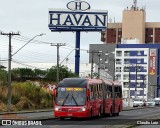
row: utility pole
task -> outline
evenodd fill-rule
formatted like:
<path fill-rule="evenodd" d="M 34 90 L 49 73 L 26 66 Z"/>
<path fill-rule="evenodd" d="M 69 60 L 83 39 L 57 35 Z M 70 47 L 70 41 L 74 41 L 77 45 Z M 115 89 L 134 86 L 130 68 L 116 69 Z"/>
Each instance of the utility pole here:
<path fill-rule="evenodd" d="M 64 43 L 57 43 L 55 44 L 51 43 L 51 46 L 56 46 L 57 48 L 57 85 L 59 81 L 59 62 L 60 58 L 59 53 L 59 47 L 67 45 Z"/>
<path fill-rule="evenodd" d="M 88 49 L 87 53 L 91 53 L 91 80 L 93 77 L 93 70 L 94 66 L 93 68 L 94 58 L 94 54 L 99 54 L 103 52 L 97 51 L 92 50 L 94 51 L 91 50 L 90 52 Z M 101 68 L 99 67 L 98 67 L 98 70 Z M 100 64 L 98 65 L 100 66 Z M 100 57 L 99 58 L 100 60 Z M 98 75 L 99 77 L 99 74 Z M 98 71 L 98 72 L 99 72 L 99 71 Z"/>
<path fill-rule="evenodd" d="M 11 110 L 11 94 L 12 96 L 11 92 L 12 88 L 11 87 L 11 63 L 12 59 L 11 56 L 12 58 L 11 51 L 11 37 L 15 35 L 21 35 L 18 33 L 12 33 L 14 32 L 10 33 L 5 33 L 1 32 L 1 35 L 5 35 L 9 36 L 9 45 L 8 58 L 8 112 L 12 111 Z"/>

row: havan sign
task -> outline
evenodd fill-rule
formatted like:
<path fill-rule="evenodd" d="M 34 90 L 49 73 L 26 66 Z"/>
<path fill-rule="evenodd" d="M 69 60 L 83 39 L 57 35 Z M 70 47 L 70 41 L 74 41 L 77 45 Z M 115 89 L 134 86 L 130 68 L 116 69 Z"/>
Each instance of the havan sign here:
<path fill-rule="evenodd" d="M 108 16 L 108 12 L 106 11 L 98 11 L 94 10 L 90 11 L 85 11 L 88 10 L 91 8 L 89 4 L 87 2 L 83 1 L 75 0 L 77 1 L 72 1 L 67 4 L 67 8 L 70 10 L 60 10 L 50 9 L 49 12 L 49 22 L 48 26 L 51 31 L 78 31 L 76 30 L 83 31 L 101 31 L 106 29 L 107 22 Z"/>

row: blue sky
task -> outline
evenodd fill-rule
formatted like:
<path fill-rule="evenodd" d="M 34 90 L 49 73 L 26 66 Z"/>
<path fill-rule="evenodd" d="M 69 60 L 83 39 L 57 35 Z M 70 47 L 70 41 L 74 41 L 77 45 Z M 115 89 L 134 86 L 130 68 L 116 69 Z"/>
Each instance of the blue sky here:
<path fill-rule="evenodd" d="M 32 42 L 27 45 L 12 58 L 15 60 L 21 62 L 47 62 L 56 63 L 56 47 L 50 46 L 49 42 L 50 43 L 65 43 L 68 45 L 65 47 L 60 47 L 60 62 L 70 53 L 75 46 L 75 33 L 71 32 L 51 32 L 48 28 L 48 12 L 49 8 L 58 9 L 67 9 L 66 4 L 71 0 L 4 0 L 0 0 L 0 30 L 7 33 L 12 31 L 15 32 L 20 31 L 21 36 L 12 36 L 12 54 L 16 51 L 22 46 L 30 39 L 39 34 L 43 33 L 47 34 L 44 36 L 34 38 L 39 42 Z M 129 7 L 133 4 L 133 0 L 86 0 L 91 5 L 91 9 L 102 10 L 108 10 L 108 14 L 110 15 L 107 17 L 113 21 L 114 17 L 116 22 L 122 22 L 122 12 L 127 6 Z M 103 44 L 100 40 L 101 36 L 100 32 L 82 32 L 81 35 L 81 49 L 85 49 L 80 51 L 81 55 L 80 62 L 83 63 L 88 63 L 89 59 L 88 60 L 89 55 L 85 50 L 89 50 L 89 44 Z M 139 0 L 138 5 L 140 8 L 146 6 L 146 22 L 160 22 L 160 16 L 158 15 L 160 4 L 159 0 Z M 8 37 L 0 35 L 0 60 L 8 58 Z M 74 50 L 69 57 L 68 63 L 74 63 Z M 2 65 L 3 63 L 1 60 L 0 62 Z"/>

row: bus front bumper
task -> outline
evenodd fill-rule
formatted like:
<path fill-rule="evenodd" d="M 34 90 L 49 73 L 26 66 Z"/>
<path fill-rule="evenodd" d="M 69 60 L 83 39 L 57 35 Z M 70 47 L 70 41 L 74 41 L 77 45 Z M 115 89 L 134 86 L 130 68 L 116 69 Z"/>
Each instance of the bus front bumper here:
<path fill-rule="evenodd" d="M 76 112 L 72 112 L 66 111 L 68 112 L 60 111 L 54 111 L 54 116 L 60 118 L 58 117 L 70 118 L 74 117 L 79 118 L 84 118 L 89 117 L 89 112 L 88 111 Z"/>

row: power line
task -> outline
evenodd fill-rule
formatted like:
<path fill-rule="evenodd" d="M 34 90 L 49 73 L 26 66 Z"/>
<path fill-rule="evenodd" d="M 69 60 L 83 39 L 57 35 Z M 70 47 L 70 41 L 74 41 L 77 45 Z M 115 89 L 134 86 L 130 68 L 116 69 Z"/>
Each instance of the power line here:
<path fill-rule="evenodd" d="M 24 63 L 16 60 L 12 60 L 13 62 L 21 65 L 33 68 L 37 69 L 41 69 L 44 70 L 45 69 L 46 71 L 46 68 L 42 68 L 31 65 L 27 64 Z"/>

